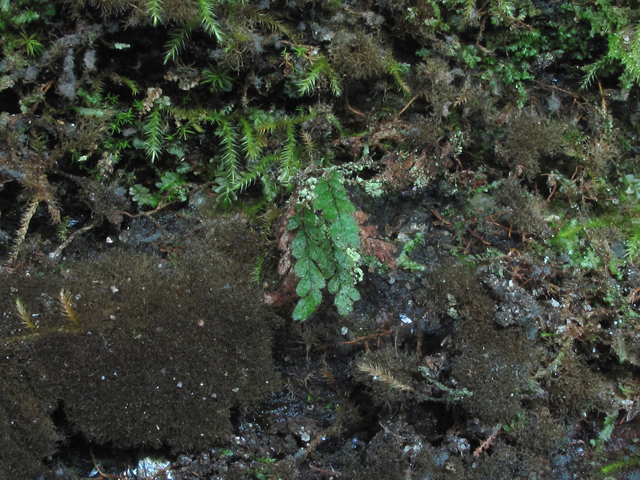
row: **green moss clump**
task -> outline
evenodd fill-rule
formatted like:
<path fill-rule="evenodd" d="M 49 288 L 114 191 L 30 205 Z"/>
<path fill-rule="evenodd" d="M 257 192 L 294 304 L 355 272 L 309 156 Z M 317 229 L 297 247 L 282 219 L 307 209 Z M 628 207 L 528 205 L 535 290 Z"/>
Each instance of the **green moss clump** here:
<path fill-rule="evenodd" d="M 3 389 L 3 406 L 10 398 L 21 397 L 16 402 L 55 405 L 59 402 L 66 417 L 80 435 L 95 443 L 111 442 L 117 447 L 148 445 L 156 448 L 166 445 L 178 450 L 205 449 L 217 439 L 226 438 L 230 431 L 230 408 L 248 406 L 270 392 L 276 376 L 272 367 L 269 316 L 262 305 L 262 295 L 251 281 L 252 268 L 256 255 L 251 246 L 251 233 L 242 222 L 225 219 L 191 235 L 169 262 L 132 252 L 113 251 L 91 259 L 71 263 L 63 280 L 49 272 L 35 282 L 43 291 L 32 288 L 33 277 L 4 276 L 0 278 L 0 297 L 8 308 L 14 305 L 10 296 L 13 288 L 34 313 L 44 305 L 33 299 L 52 297 L 61 282 L 71 294 L 80 327 L 72 329 L 49 328 L 47 316 L 40 321 L 36 333 L 3 335 L 0 342 L 5 368 L 23 371 L 23 376 Z M 30 422 L 42 418 L 41 408 L 37 408 L 28 419 L 16 412 L 10 419 L 20 427 L 3 426 L 2 438 L 17 428 L 29 428 Z M 16 439 L 12 450 L 30 447 Z M 52 430 L 42 438 L 52 438 Z M 48 279 L 55 287 L 45 286 Z M 21 320 L 14 314 L 16 325 Z"/>
<path fill-rule="evenodd" d="M 544 238 L 550 236 L 552 232 L 544 219 L 544 201 L 537 195 L 526 190 L 515 177 L 510 176 L 502 185 L 497 193 L 497 201 L 502 205 L 510 209 L 509 215 L 503 218 L 512 220 L 515 227 L 523 234 L 527 236 L 533 235 Z"/>
<path fill-rule="evenodd" d="M 513 118 L 509 123 L 510 128 L 507 134 L 502 153 L 515 172 L 521 173 L 528 179 L 534 178 L 540 171 L 540 157 L 553 155 L 561 151 L 565 143 L 563 135 L 566 126 L 551 121 L 544 117 L 522 114 Z"/>
<path fill-rule="evenodd" d="M 332 41 L 331 52 L 335 69 L 349 80 L 365 80 L 374 78 L 381 75 L 385 71 L 387 63 L 387 54 L 377 38 L 367 34 L 364 30 L 357 30 L 353 33 L 339 32 Z"/>

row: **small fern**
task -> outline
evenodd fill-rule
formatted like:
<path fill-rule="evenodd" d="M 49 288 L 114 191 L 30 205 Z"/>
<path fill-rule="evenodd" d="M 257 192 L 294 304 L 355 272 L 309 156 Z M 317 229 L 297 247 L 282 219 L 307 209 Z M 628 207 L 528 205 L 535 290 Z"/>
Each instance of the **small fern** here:
<path fill-rule="evenodd" d="M 162 23 L 162 17 L 164 13 L 164 9 L 162 8 L 163 0 L 146 0 L 145 11 L 149 16 L 151 20 L 154 27 L 159 23 Z"/>
<path fill-rule="evenodd" d="M 329 63 L 326 57 L 320 56 L 311 62 L 311 68 L 302 73 L 300 78 L 294 82 L 299 95 L 303 96 L 311 94 L 321 85 L 328 83 L 330 90 L 334 96 L 340 96 L 342 93 L 342 86 L 339 77 Z"/>
<path fill-rule="evenodd" d="M 355 211 L 343 185 L 343 179 L 340 173 L 333 171 L 310 187 L 315 197 L 312 206 L 304 196 L 302 201 L 296 205 L 296 214 L 289 219 L 288 229 L 298 231 L 293 241 L 291 253 L 297 260 L 294 270 L 299 280 L 296 293 L 301 297 L 293 313 L 294 320 L 304 321 L 315 311 L 322 301 L 322 290 L 327 286 L 330 293 L 335 295 L 334 303 L 339 313 L 346 316 L 353 308 L 353 303 L 361 297 L 354 286 L 361 274 L 357 266 L 359 240 L 357 223 L 351 214 Z M 315 210 L 320 211 L 320 215 L 316 215 Z"/>
<path fill-rule="evenodd" d="M 217 20 L 217 16 L 214 9 L 218 4 L 219 2 L 215 0 L 197 0 L 200 8 L 200 20 L 204 29 L 209 36 L 214 36 L 218 42 L 223 42 L 225 39 L 225 35 L 220 26 Z"/>
<path fill-rule="evenodd" d="M 165 54 L 164 62 L 165 66 L 169 61 L 175 61 L 181 50 L 185 48 L 187 42 L 190 38 L 192 32 L 197 24 L 197 20 L 191 20 L 181 27 L 179 28 L 172 34 L 170 39 L 165 46 L 167 50 Z"/>
<path fill-rule="evenodd" d="M 163 107 L 159 104 L 155 104 L 149 113 L 143 124 L 144 142 L 144 146 L 147 155 L 153 163 L 159 157 L 162 151 L 164 128 L 164 122 L 161 109 Z"/>

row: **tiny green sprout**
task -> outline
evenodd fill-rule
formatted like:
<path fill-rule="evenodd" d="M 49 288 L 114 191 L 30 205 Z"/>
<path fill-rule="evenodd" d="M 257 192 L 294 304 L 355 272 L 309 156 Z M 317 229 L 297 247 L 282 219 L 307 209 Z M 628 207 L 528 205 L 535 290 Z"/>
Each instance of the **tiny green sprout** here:
<path fill-rule="evenodd" d="M 25 47 L 28 55 L 34 57 L 38 55 L 43 52 L 44 48 L 43 44 L 37 39 L 36 32 L 29 35 L 23 32 L 21 35 L 21 39 L 18 40 L 18 42 L 21 46 Z"/>
<path fill-rule="evenodd" d="M 203 77 L 202 84 L 209 84 L 209 88 L 211 92 L 227 92 L 231 90 L 232 86 L 232 80 L 229 75 L 227 70 L 220 70 L 211 66 L 210 69 L 203 71 Z"/>
<path fill-rule="evenodd" d="M 296 58 L 300 58 L 302 56 L 307 54 L 308 53 L 308 49 L 306 46 L 302 45 L 293 45 L 293 48 Z"/>

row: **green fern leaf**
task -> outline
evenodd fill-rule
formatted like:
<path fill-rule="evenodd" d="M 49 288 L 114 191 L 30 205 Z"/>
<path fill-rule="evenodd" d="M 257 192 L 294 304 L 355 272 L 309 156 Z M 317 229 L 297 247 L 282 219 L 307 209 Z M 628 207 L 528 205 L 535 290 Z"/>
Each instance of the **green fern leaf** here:
<path fill-rule="evenodd" d="M 258 136 L 252 125 L 245 118 L 241 117 L 239 121 L 242 131 L 241 145 L 248 158 L 253 161 L 256 161 L 262 153 L 263 146 L 263 142 L 262 138 Z"/>
<path fill-rule="evenodd" d="M 215 37 L 218 42 L 223 42 L 226 37 L 217 20 L 217 16 L 214 9 L 220 4 L 217 0 L 197 0 L 200 8 L 202 26 L 208 34 Z"/>
<path fill-rule="evenodd" d="M 221 117 L 218 122 L 220 127 L 216 130 L 216 133 L 220 138 L 222 149 L 222 159 L 221 166 L 230 183 L 232 184 L 236 182 L 240 172 L 240 161 L 238 151 L 237 138 L 235 127 L 227 120 Z"/>
<path fill-rule="evenodd" d="M 294 312 L 294 320 L 305 320 L 320 304 L 322 297 L 322 290 L 326 286 L 329 292 L 335 295 L 334 302 L 340 314 L 346 315 L 353 309 L 353 303 L 361 297 L 354 286 L 358 277 L 356 263 L 358 256 L 356 249 L 359 245 L 358 226 L 351 214 L 355 209 L 347 196 L 342 177 L 339 172 L 332 172 L 320 179 L 314 189 L 316 200 L 313 205 L 313 209 L 303 204 L 297 206 L 298 212 L 288 220 L 288 230 L 297 230 L 291 249 L 292 254 L 297 260 L 294 270 L 300 281 L 298 285 L 297 292 L 301 299 Z M 314 208 L 321 211 L 321 216 L 316 215 Z"/>
<path fill-rule="evenodd" d="M 161 0 L 146 0 L 145 11 L 150 17 L 154 28 L 158 23 L 162 23 L 162 16 L 164 12 L 162 7 L 163 1 Z"/>
<path fill-rule="evenodd" d="M 342 92 L 340 81 L 338 76 L 324 56 L 321 56 L 314 60 L 311 68 L 303 73 L 303 78 L 299 79 L 296 83 L 298 89 L 298 93 L 302 96 L 312 94 L 316 89 L 319 83 L 326 81 L 328 81 L 332 93 L 336 96 L 340 96 Z"/>
<path fill-rule="evenodd" d="M 355 247 L 359 245 L 359 238 L 358 236 L 359 228 L 356 221 L 351 215 L 355 210 L 347 195 L 346 190 L 342 184 L 343 178 L 338 172 L 332 172 L 328 178 L 320 180 L 317 185 L 315 191 L 317 198 L 314 204 L 315 208 L 321 210 L 324 217 L 330 225 L 329 229 L 329 233 L 338 248 Z"/>
<path fill-rule="evenodd" d="M 292 178 L 298 171 L 300 167 L 300 158 L 298 152 L 296 136 L 295 125 L 292 121 L 287 124 L 285 144 L 280 153 L 280 170 L 279 179 L 282 184 L 286 186 L 290 183 Z"/>
<path fill-rule="evenodd" d="M 153 163 L 158 158 L 162 150 L 164 127 L 164 122 L 162 116 L 161 110 L 159 105 L 155 105 L 153 109 L 149 113 L 143 125 L 144 145 L 147 155 Z"/>
<path fill-rule="evenodd" d="M 167 50 L 165 54 L 164 63 L 165 64 L 172 60 L 175 61 L 182 49 L 184 49 L 186 44 L 190 37 L 191 33 L 196 25 L 196 21 L 190 21 L 175 32 L 165 46 Z"/>

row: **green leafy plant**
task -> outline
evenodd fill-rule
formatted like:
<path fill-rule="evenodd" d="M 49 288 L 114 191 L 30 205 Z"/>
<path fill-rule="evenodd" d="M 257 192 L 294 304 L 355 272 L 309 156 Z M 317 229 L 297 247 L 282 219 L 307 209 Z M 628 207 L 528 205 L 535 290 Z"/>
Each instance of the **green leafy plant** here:
<path fill-rule="evenodd" d="M 19 44 L 26 49 L 28 55 L 34 57 L 38 55 L 44 51 L 44 47 L 42 43 L 38 39 L 37 34 L 33 33 L 28 36 L 25 32 L 21 33 L 21 37 L 18 41 Z"/>
<path fill-rule="evenodd" d="M 180 51 L 184 49 L 193 31 L 199 26 L 210 36 L 215 38 L 218 42 L 222 42 L 227 38 L 218 21 L 216 10 L 221 2 L 217 0 L 197 0 L 198 7 L 198 11 L 197 15 L 189 20 L 172 33 L 170 40 L 166 44 L 166 51 L 164 61 L 165 64 L 178 58 Z M 162 17 L 163 11 L 161 5 L 161 0 L 148 0 L 148 7 L 147 12 L 152 20 L 154 26 L 158 23 L 162 23 Z"/>
<path fill-rule="evenodd" d="M 217 167 L 215 180 L 219 203 L 226 209 L 237 199 L 237 195 L 243 191 L 250 185 L 259 181 L 262 185 L 263 194 L 268 201 L 272 201 L 280 190 L 290 190 L 295 176 L 303 166 L 303 159 L 298 143 L 298 125 L 314 117 L 317 113 L 312 110 L 307 113 L 303 111 L 297 116 L 277 116 L 270 112 L 254 109 L 247 115 L 236 113 L 232 115 L 219 115 L 211 119 L 218 127 L 216 133 L 220 141 L 220 154 L 212 160 Z M 266 145 L 280 145 L 267 150 Z"/>
<path fill-rule="evenodd" d="M 221 70 L 212 66 L 209 69 L 203 71 L 202 77 L 203 77 L 201 84 L 208 84 L 209 88 L 212 93 L 219 92 L 226 92 L 231 90 L 232 86 L 232 81 L 227 70 Z"/>
<path fill-rule="evenodd" d="M 186 202 L 188 190 L 188 185 L 181 171 L 174 172 L 164 172 L 161 176 L 160 181 L 155 184 L 158 189 L 155 193 L 151 193 L 150 189 L 140 184 L 136 184 L 130 188 L 129 192 L 132 196 L 133 200 L 141 206 L 148 206 L 155 208 L 162 204 L 166 204 L 177 200 Z"/>
<path fill-rule="evenodd" d="M 322 292 L 326 287 L 331 294 L 335 295 L 334 302 L 340 315 L 346 315 L 352 310 L 354 302 L 361 297 L 354 286 L 361 277 L 361 273 L 357 267 L 359 239 L 359 228 L 352 214 L 355 210 L 344 188 L 342 175 L 334 170 L 316 182 L 310 181 L 307 187 L 299 192 L 299 200 L 295 207 L 296 213 L 289 220 L 287 229 L 297 232 L 292 244 L 292 254 L 297 260 L 294 269 L 299 281 L 296 292 L 301 297 L 293 313 L 293 319 L 304 321 L 315 311 L 322 301 Z"/>
<path fill-rule="evenodd" d="M 627 89 L 640 82 L 640 68 L 637 63 L 640 56 L 640 33 L 637 22 L 638 16 L 637 8 L 626 7 L 619 4 L 614 6 L 610 0 L 599 0 L 595 2 L 588 2 L 582 5 L 573 3 L 565 7 L 573 13 L 577 19 L 588 21 L 591 26 L 590 38 L 606 37 L 608 48 L 606 54 L 595 62 L 584 67 L 586 74 L 584 78 L 583 87 L 587 86 L 594 81 L 598 75 L 608 75 L 617 74 L 622 70 L 619 79 L 622 88 Z"/>
<path fill-rule="evenodd" d="M 301 72 L 297 72 L 296 78 L 294 82 L 298 94 L 302 96 L 308 95 L 313 93 L 322 86 L 327 85 L 334 96 L 340 96 L 342 93 L 342 88 L 340 80 L 337 74 L 325 56 L 314 57 L 306 56 L 309 61 L 307 68 Z"/>
<path fill-rule="evenodd" d="M 417 271 L 421 271 L 425 270 L 425 266 L 420 264 L 419 263 L 409 259 L 409 255 L 416 247 L 420 245 L 425 235 L 419 232 L 413 239 L 408 241 L 403 247 L 403 249 L 396 261 L 397 266 L 413 272 Z"/>

